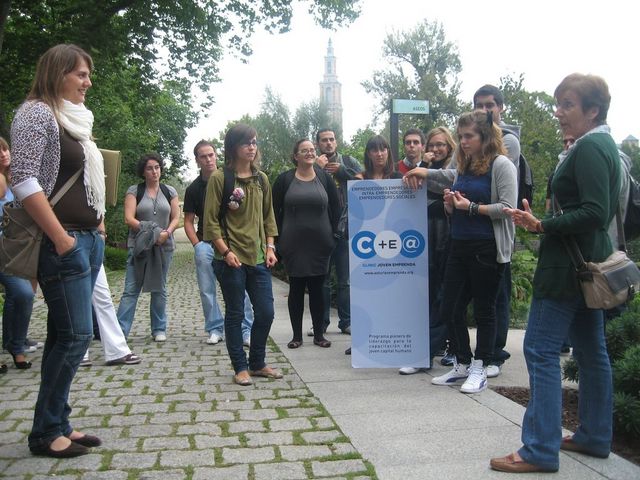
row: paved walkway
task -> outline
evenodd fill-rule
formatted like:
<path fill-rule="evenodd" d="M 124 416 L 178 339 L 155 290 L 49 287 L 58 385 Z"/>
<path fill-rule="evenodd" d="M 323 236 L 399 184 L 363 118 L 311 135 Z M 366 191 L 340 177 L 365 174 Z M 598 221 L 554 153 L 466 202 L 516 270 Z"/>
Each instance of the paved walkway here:
<path fill-rule="evenodd" d="M 81 458 L 62 460 L 30 456 L 26 445 L 39 379 L 39 353 L 31 355 L 35 367 L 28 371 L 11 370 L 0 378 L 0 477 L 21 480 L 52 478 L 68 480 L 125 480 L 142 479 L 183 480 L 342 479 L 479 479 L 508 478 L 487 468 L 489 457 L 508 453 L 518 447 L 523 408 L 489 390 L 477 395 L 462 395 L 453 388 L 431 386 L 429 374 L 400 377 L 395 370 L 353 369 L 344 353 L 350 338 L 337 332 L 334 321 L 327 336 L 335 343 L 330 349 L 315 348 L 310 341 L 298 350 L 287 350 L 290 328 L 286 305 L 287 285 L 274 279 L 276 314 L 267 360 L 286 374 L 283 380 L 257 380 L 252 387 L 239 387 L 231 383 L 231 368 L 224 344 L 206 345 L 190 245 L 181 244 L 171 268 L 168 341 L 160 345 L 149 340 L 148 295 L 142 295 L 130 340 L 131 348 L 144 358 L 139 366 L 104 367 L 100 343 L 94 342 L 91 349 L 94 366 L 78 371 L 70 397 L 73 425 L 104 438 L 104 445 Z M 640 468 L 616 456 L 604 461 L 581 456 L 561 454 L 561 472 L 543 478 L 624 479 L 640 478 Z M 522 331 L 512 333 L 510 349 L 514 356 L 502 375 L 491 384 L 526 385 L 526 373 L 521 353 Z M 39 301 L 30 331 L 33 338 L 44 338 L 46 307 Z M 122 273 L 109 277 L 116 302 L 122 291 Z M 446 370 L 438 365 L 433 374 Z M 537 478 L 534 474 L 517 478 Z"/>

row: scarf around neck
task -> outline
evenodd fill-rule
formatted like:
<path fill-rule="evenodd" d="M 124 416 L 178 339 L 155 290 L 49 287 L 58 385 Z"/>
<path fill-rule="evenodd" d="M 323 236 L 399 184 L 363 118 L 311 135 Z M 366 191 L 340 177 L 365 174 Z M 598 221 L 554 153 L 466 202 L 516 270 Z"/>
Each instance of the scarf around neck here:
<path fill-rule="evenodd" d="M 64 99 L 62 107 L 58 112 L 58 119 L 62 127 L 75 139 L 82 145 L 85 154 L 84 171 L 84 182 L 88 203 L 97 213 L 97 218 L 102 218 L 105 213 L 105 199 L 106 195 L 104 167 L 104 158 L 92 138 L 92 129 L 94 118 L 93 113 L 82 104 L 75 104 Z"/>
<path fill-rule="evenodd" d="M 599 125 L 590 130 L 582 136 L 577 139 L 568 149 L 561 152 L 558 156 L 559 161 L 556 166 L 555 171 L 557 171 L 559 167 L 565 160 L 573 150 L 579 141 L 592 134 L 599 133 L 605 133 L 610 135 L 610 127 L 604 123 L 603 125 Z"/>

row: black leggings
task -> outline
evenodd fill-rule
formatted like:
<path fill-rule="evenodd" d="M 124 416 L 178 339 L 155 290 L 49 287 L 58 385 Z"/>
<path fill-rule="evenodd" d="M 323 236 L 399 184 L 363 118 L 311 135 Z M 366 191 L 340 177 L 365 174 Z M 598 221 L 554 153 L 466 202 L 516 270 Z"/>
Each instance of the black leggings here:
<path fill-rule="evenodd" d="M 289 283 L 290 287 L 288 299 L 288 307 L 293 333 L 293 340 L 298 341 L 302 341 L 302 325 L 304 305 L 305 286 L 309 290 L 309 307 L 311 314 L 315 340 L 323 340 L 323 321 L 325 309 L 323 294 L 323 284 L 325 279 L 325 275 L 320 276 L 298 277 L 289 277 Z"/>

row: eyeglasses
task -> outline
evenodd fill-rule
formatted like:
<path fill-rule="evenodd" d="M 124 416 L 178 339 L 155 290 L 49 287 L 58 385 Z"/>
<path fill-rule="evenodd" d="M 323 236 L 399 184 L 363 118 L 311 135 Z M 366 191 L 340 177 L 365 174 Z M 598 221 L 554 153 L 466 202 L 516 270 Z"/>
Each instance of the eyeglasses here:
<path fill-rule="evenodd" d="M 258 146 L 258 142 L 254 139 L 253 141 L 241 143 L 240 146 L 247 148 L 252 147 L 250 146 L 256 147 Z"/>
<path fill-rule="evenodd" d="M 409 140 L 405 140 L 404 143 L 406 145 L 417 145 L 421 144 L 421 141 L 419 140 L 415 140 L 411 139 Z"/>
<path fill-rule="evenodd" d="M 309 154 L 315 154 L 316 152 L 317 151 L 313 148 L 309 149 L 302 149 L 297 152 L 299 154 L 304 155 L 302 156 Z"/>
<path fill-rule="evenodd" d="M 431 143 L 427 144 L 427 149 L 435 149 L 433 148 L 439 149 L 444 148 L 448 146 L 446 143 L 439 142 L 437 143 Z"/>

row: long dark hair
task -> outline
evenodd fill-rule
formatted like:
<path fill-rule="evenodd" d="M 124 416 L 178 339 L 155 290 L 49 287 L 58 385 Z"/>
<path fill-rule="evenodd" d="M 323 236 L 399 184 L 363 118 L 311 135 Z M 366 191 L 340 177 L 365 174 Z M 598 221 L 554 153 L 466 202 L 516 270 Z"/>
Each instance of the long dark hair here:
<path fill-rule="evenodd" d="M 232 168 L 234 168 L 237 157 L 237 151 L 240 146 L 249 142 L 258 134 L 254 127 L 244 124 L 236 124 L 226 132 L 224 142 L 224 150 L 225 166 Z M 256 155 L 252 163 L 253 168 L 258 169 L 260 158 L 260 152 L 258 147 L 256 150 Z"/>
<path fill-rule="evenodd" d="M 364 154 L 364 161 L 365 171 L 363 175 L 364 179 L 372 179 L 374 172 L 373 163 L 369 155 L 370 150 L 387 150 L 388 154 L 388 158 L 383 170 L 383 174 L 384 178 L 389 178 L 394 169 L 394 165 L 395 163 L 391 149 L 386 139 L 380 135 L 377 135 L 370 138 L 367 142 Z"/>

